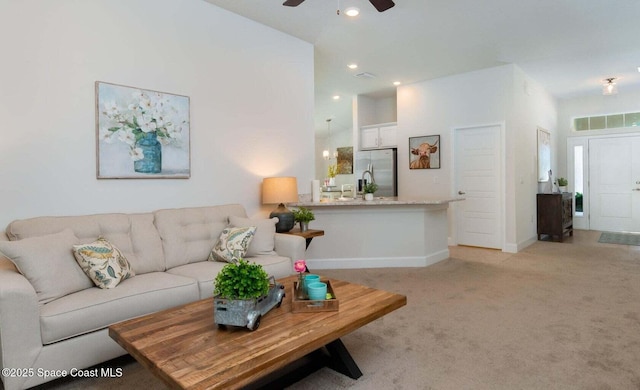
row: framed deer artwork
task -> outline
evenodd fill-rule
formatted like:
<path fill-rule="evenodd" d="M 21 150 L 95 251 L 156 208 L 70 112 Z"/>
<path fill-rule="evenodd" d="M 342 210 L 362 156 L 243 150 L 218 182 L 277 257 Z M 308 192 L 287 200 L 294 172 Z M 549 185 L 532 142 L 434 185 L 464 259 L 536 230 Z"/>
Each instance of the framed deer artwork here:
<path fill-rule="evenodd" d="M 410 137 L 409 140 L 409 169 L 438 169 L 441 167 L 440 162 L 440 151 L 441 147 L 440 142 L 440 135 L 428 135 L 430 136 Z"/>

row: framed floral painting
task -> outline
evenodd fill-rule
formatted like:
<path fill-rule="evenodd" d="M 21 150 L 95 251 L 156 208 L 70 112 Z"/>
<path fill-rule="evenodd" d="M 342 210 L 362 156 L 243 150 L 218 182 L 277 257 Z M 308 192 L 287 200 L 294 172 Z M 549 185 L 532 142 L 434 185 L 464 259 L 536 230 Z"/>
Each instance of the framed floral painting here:
<path fill-rule="evenodd" d="M 97 81 L 95 85 L 96 95 L 97 179 L 179 178 L 190 178 L 190 97 Z"/>

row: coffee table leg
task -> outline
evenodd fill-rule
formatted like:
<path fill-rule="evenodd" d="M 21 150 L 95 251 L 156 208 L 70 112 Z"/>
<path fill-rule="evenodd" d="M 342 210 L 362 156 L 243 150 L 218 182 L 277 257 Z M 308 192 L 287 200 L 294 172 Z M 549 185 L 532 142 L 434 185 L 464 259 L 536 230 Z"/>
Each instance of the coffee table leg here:
<path fill-rule="evenodd" d="M 331 357 L 328 366 L 334 370 L 339 372 L 353 379 L 357 379 L 363 375 L 361 371 L 347 349 L 340 339 L 338 339 L 325 346 Z"/>

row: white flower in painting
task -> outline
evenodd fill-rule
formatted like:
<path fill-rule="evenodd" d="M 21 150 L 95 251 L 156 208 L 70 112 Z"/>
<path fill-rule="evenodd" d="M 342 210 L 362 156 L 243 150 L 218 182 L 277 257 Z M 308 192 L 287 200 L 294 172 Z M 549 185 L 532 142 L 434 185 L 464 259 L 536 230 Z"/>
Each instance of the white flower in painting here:
<path fill-rule="evenodd" d="M 135 103 L 131 103 L 128 105 L 128 109 L 136 116 L 142 111 L 140 107 L 138 102 L 133 102 Z"/>
<path fill-rule="evenodd" d="M 169 129 L 168 135 L 171 139 L 180 140 L 181 140 L 182 136 L 182 127 L 179 127 L 175 128 L 172 126 L 173 127 Z"/>
<path fill-rule="evenodd" d="M 135 145 L 136 139 L 135 134 L 134 134 L 132 129 L 128 128 L 119 131 L 119 140 L 126 143 L 132 147 Z"/>
<path fill-rule="evenodd" d="M 144 112 L 146 112 L 152 109 L 153 108 L 153 104 L 152 103 L 149 99 L 145 98 L 146 99 L 141 99 L 139 103 L 139 108 Z"/>
<path fill-rule="evenodd" d="M 160 128 L 165 127 L 165 123 L 170 122 L 166 120 L 165 121 L 165 116 L 161 110 L 153 110 L 152 117 L 156 123 L 156 127 Z"/>
<path fill-rule="evenodd" d="M 116 118 L 120 113 L 120 111 L 115 101 L 109 101 L 104 103 L 104 107 L 105 111 L 104 112 L 107 117 L 111 119 Z"/>
<path fill-rule="evenodd" d="M 136 161 L 140 160 L 144 158 L 144 154 L 141 148 L 131 148 L 130 152 L 130 156 L 133 161 Z"/>
<path fill-rule="evenodd" d="M 108 128 L 104 126 L 100 128 L 99 135 L 99 139 L 107 143 L 112 143 L 114 136 L 115 132 L 110 131 Z"/>
<path fill-rule="evenodd" d="M 137 121 L 141 131 L 145 133 L 148 133 L 156 130 L 157 129 L 157 125 L 155 121 L 151 115 L 148 115 L 144 114 L 146 115 L 141 115 L 137 117 Z"/>
<path fill-rule="evenodd" d="M 168 96 L 163 94 L 157 93 L 156 93 L 154 97 L 155 103 L 155 107 L 157 110 L 161 110 L 165 108 L 170 106 L 170 100 Z"/>

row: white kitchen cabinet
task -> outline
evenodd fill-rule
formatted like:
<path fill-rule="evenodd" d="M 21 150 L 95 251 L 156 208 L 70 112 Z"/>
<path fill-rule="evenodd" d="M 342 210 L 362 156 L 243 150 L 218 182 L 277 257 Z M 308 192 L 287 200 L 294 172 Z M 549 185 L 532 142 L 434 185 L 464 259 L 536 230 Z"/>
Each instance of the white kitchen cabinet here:
<path fill-rule="evenodd" d="M 386 123 L 377 125 L 365 126 L 361 127 L 360 136 L 360 149 L 363 150 L 387 148 L 392 148 L 397 146 L 397 123 Z"/>

